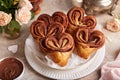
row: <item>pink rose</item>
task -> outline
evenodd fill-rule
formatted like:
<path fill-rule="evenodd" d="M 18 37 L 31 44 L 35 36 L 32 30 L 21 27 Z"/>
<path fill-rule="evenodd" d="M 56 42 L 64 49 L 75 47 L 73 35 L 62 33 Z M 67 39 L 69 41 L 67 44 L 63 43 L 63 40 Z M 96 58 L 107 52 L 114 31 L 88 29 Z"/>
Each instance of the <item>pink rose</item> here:
<path fill-rule="evenodd" d="M 20 8 L 25 7 L 29 10 L 31 10 L 33 7 L 29 0 L 20 0 L 19 5 Z"/>
<path fill-rule="evenodd" d="M 0 26 L 6 26 L 9 22 L 10 24 L 11 19 L 12 19 L 11 15 L 8 15 L 7 13 L 0 11 Z"/>
<path fill-rule="evenodd" d="M 18 21 L 20 25 L 25 24 L 26 24 L 30 21 L 31 17 L 31 12 L 25 7 L 20 8 L 17 12 L 16 10 L 15 15 L 16 21 Z"/>

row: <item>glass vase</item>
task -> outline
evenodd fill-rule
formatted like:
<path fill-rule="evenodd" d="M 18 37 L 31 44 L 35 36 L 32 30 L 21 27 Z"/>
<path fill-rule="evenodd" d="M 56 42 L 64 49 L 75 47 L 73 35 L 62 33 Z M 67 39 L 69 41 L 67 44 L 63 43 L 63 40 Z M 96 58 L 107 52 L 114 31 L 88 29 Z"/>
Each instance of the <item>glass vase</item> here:
<path fill-rule="evenodd" d="M 3 34 L 4 36 L 5 37 L 9 39 L 15 39 L 19 37 L 20 36 L 21 28 L 21 27 L 17 21 L 13 20 L 6 26 L 4 26 Z"/>

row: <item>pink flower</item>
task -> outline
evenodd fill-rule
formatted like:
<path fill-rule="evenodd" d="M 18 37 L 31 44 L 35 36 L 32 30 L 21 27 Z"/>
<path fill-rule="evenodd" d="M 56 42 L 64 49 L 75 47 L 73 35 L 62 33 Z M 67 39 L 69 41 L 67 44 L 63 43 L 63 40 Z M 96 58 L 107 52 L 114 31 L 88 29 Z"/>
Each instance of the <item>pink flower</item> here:
<path fill-rule="evenodd" d="M 20 8 L 17 12 L 16 10 L 15 15 L 16 21 L 18 21 L 20 25 L 25 24 L 26 24 L 30 21 L 31 17 L 31 12 L 25 7 Z"/>
<path fill-rule="evenodd" d="M 10 24 L 11 19 L 12 19 L 11 15 L 9 15 L 6 13 L 2 11 L 0 11 L 0 26 L 6 26 L 9 22 Z"/>
<path fill-rule="evenodd" d="M 29 0 L 20 0 L 19 5 L 20 8 L 25 7 L 29 10 L 31 10 L 33 7 Z"/>

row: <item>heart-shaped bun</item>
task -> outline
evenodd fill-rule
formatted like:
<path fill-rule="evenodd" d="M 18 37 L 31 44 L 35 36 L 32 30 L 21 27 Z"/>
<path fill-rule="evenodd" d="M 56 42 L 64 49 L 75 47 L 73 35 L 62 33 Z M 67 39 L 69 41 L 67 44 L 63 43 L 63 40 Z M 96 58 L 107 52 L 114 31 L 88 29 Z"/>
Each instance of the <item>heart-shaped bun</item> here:
<path fill-rule="evenodd" d="M 75 44 L 77 52 L 77 53 L 79 56 L 84 58 L 87 59 L 91 53 L 92 53 L 103 46 L 105 42 L 105 38 L 103 33 L 97 30 L 95 30 L 91 31 L 91 30 L 85 27 L 83 27 L 79 28 L 76 32 L 75 37 Z"/>
<path fill-rule="evenodd" d="M 62 12 L 55 12 L 52 16 L 52 18 L 54 22 L 58 22 L 62 24 L 62 26 L 63 24 L 65 31 L 68 25 L 68 20 L 67 15 Z"/>
<path fill-rule="evenodd" d="M 46 28 L 47 28 L 46 24 L 42 21 L 41 21 L 37 20 L 39 21 L 35 21 L 31 24 L 30 31 L 34 39 L 35 39 L 38 43 L 40 38 L 41 39 L 45 37 L 47 33 Z"/>
<path fill-rule="evenodd" d="M 33 37 L 38 43 L 41 51 L 47 55 L 52 61 L 59 65 L 63 67 L 64 66 L 67 64 L 70 57 L 70 56 L 74 50 L 74 47 L 79 56 L 84 58 L 87 59 L 90 55 L 91 54 L 103 46 L 105 42 L 105 38 L 103 33 L 101 31 L 95 30 L 94 29 L 96 26 L 97 22 L 95 17 L 91 15 L 85 15 L 85 13 L 83 9 L 79 7 L 73 7 L 68 11 L 67 15 L 62 12 L 59 12 L 59 11 L 52 14 L 52 16 L 51 16 L 47 14 L 41 14 L 36 21 L 34 21 L 31 25 L 30 31 Z"/>
<path fill-rule="evenodd" d="M 52 52 L 46 47 L 45 43 L 45 39 L 50 36 L 57 36 L 64 32 L 64 26 L 61 26 L 63 25 L 57 22 L 53 22 L 55 23 L 51 23 L 49 26 L 49 29 L 46 28 L 45 31 L 47 31 L 45 37 L 44 37 L 40 39 L 39 38 L 38 44 L 39 42 L 39 46 L 42 52 L 47 53 Z M 42 32 L 42 31 L 41 30 L 41 32 Z"/>
<path fill-rule="evenodd" d="M 74 49 L 74 41 L 71 35 L 67 33 L 63 33 L 61 34 L 60 34 L 56 36 L 50 36 L 46 38 L 45 43 L 46 47 L 51 51 L 53 51 L 47 55 L 49 55 L 49 56 L 53 61 L 61 66 L 65 66 L 67 63 L 70 56 Z"/>
<path fill-rule="evenodd" d="M 92 15 L 84 16 L 85 13 L 83 9 L 79 7 L 74 7 L 70 9 L 67 14 L 69 22 L 69 24 L 67 28 L 67 32 L 71 34 L 72 36 L 78 28 L 82 26 L 92 29 L 94 29 L 96 25 L 97 21 L 96 23 L 96 18 L 93 16 Z"/>
<path fill-rule="evenodd" d="M 50 59 L 51 59 L 57 64 L 61 66 L 65 66 L 68 62 L 68 60 L 74 49 L 74 42 L 73 37 L 69 34 L 64 31 L 67 29 L 68 24 L 68 20 L 67 15 L 66 15 L 62 12 L 56 12 L 51 16 L 47 14 L 43 14 L 38 17 L 38 19 L 31 24 L 30 31 L 34 39 L 38 42 L 40 49 L 43 53 L 47 54 Z"/>

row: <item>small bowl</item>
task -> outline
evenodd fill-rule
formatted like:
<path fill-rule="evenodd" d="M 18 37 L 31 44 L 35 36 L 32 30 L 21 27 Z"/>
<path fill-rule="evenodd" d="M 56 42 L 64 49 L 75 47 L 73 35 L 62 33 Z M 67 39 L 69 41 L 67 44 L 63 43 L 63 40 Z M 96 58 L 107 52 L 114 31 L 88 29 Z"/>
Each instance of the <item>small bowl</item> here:
<path fill-rule="evenodd" d="M 24 71 L 24 67 L 23 62 L 19 59 L 15 57 L 4 57 L 6 58 L 2 58 L 0 61 L 0 70 L 1 68 L 0 73 L 2 78 L 6 80 L 6 79 L 9 80 L 14 80 L 12 79 L 20 80 L 23 75 Z M 15 69 L 12 69 L 13 68 Z M 15 70 L 16 70 L 16 71 L 15 72 Z M 18 70 L 19 70 L 19 71 L 18 72 Z M 11 75 L 10 76 L 10 74 L 11 74 Z M 9 77 L 10 77 L 10 78 L 9 79 Z"/>

